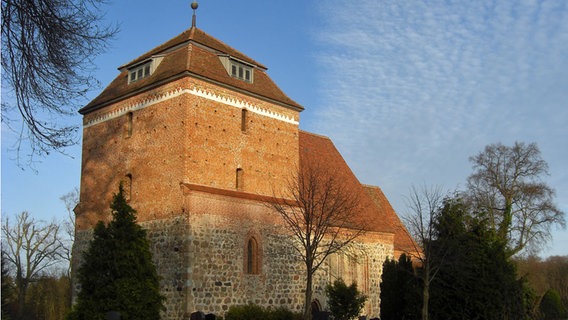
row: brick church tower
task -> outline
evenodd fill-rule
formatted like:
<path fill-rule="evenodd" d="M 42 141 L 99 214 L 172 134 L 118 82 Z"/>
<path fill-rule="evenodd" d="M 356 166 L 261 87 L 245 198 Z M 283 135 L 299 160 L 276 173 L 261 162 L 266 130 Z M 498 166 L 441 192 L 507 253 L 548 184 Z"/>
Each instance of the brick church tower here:
<path fill-rule="evenodd" d="M 268 307 L 284 306 L 294 311 L 301 310 L 303 301 L 304 271 L 301 264 L 294 259 L 289 236 L 279 221 L 279 216 L 265 205 L 266 199 L 281 192 L 286 180 L 305 162 L 323 158 L 331 170 L 344 172 L 369 206 L 366 214 L 372 218 L 371 229 L 359 243 L 366 248 L 364 256 L 355 260 L 340 255 L 332 256 L 315 278 L 314 306 L 326 309 L 323 287 L 338 277 L 357 282 L 369 297 L 364 312 L 370 316 L 379 316 L 379 284 L 383 261 L 408 249 L 411 243 L 399 219 L 379 188 L 360 184 L 328 138 L 299 130 L 299 115 L 303 107 L 288 97 L 267 75 L 265 66 L 200 30 L 194 24 L 190 29 L 119 68 L 120 74 L 92 101 L 79 111 L 83 116 L 83 142 L 80 202 L 76 209 L 76 234 L 73 265 L 78 265 L 92 235 L 92 230 L 97 222 L 111 220 L 109 205 L 122 180 L 131 206 L 138 211 L 138 222 L 148 230 L 156 266 L 161 277 L 161 290 L 167 299 L 163 319 L 184 319 L 197 310 L 223 315 L 231 305 L 254 303 Z"/>

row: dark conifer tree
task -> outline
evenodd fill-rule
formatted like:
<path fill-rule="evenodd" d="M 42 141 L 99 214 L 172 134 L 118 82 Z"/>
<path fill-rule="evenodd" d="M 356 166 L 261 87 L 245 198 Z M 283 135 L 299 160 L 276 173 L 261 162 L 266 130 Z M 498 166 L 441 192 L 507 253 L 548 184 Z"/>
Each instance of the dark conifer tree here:
<path fill-rule="evenodd" d="M 78 279 L 81 287 L 76 305 L 69 318 L 74 319 L 105 319 L 107 314 L 111 312 L 118 312 L 122 320 L 135 319 L 159 319 L 164 299 L 159 292 L 159 280 L 156 269 L 153 263 L 149 243 L 146 237 L 146 232 L 136 222 L 136 212 L 126 201 L 122 185 L 119 186 L 119 193 L 115 195 L 111 206 L 113 219 L 106 227 L 102 221 L 96 225 L 93 239 L 81 265 L 78 270 Z"/>
<path fill-rule="evenodd" d="M 524 294 L 522 280 L 517 280 L 516 267 L 507 259 L 506 245 L 487 224 L 482 214 L 471 215 L 467 206 L 459 199 L 448 199 L 443 208 L 440 217 L 435 226 L 437 232 L 435 244 L 442 243 L 446 248 L 444 255 L 445 262 L 440 268 L 436 278 L 431 287 L 431 319 L 525 319 Z"/>
<path fill-rule="evenodd" d="M 407 320 L 420 319 L 421 315 L 421 296 L 420 279 L 414 274 L 414 270 L 411 259 L 402 253 L 398 261 L 387 259 L 383 264 L 383 270 L 380 287 L 381 289 L 380 294 L 381 302 L 380 307 L 381 319 L 386 320 L 398 320 L 405 319 Z"/>

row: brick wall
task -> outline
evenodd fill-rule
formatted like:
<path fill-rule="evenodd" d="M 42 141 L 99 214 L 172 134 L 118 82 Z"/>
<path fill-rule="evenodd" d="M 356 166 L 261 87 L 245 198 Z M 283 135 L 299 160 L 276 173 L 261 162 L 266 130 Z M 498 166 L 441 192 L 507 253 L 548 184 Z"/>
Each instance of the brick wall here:
<path fill-rule="evenodd" d="M 299 156 L 298 127 L 299 113 L 270 101 L 190 78 L 183 78 L 114 103 L 84 116 L 82 172 L 80 203 L 76 209 L 76 236 L 73 263 L 75 271 L 97 221 L 107 221 L 111 218 L 109 206 L 121 180 L 126 183 L 130 204 L 138 213 L 138 220 L 147 231 L 152 245 L 153 257 L 161 277 L 161 290 L 167 300 L 163 319 L 183 319 L 196 310 L 222 314 L 231 306 L 252 302 L 267 307 L 284 306 L 295 311 L 302 310 L 305 272 L 301 263 L 295 258 L 290 236 L 283 228 L 278 216 L 258 199 L 282 193 L 287 180 L 298 167 Z M 350 270 L 343 258 L 330 259 L 314 277 L 314 295 L 325 308 L 324 286 L 338 276 L 364 282 L 369 299 L 365 311 L 369 316 L 378 316 L 380 275 L 384 259 L 393 254 L 392 235 L 374 234 L 363 239 L 356 250 L 362 257 L 356 264 L 355 271 Z M 260 265 L 257 274 L 246 274 L 247 241 L 252 236 L 257 240 Z M 185 189 L 186 184 L 237 192 L 238 196 Z M 236 181 L 238 168 L 243 180 Z M 247 110 L 244 123 L 242 109 Z"/>
<path fill-rule="evenodd" d="M 121 180 L 132 179 L 131 203 L 139 212 L 140 221 L 160 219 L 174 215 L 182 210 L 179 186 L 182 182 L 236 190 L 236 171 L 241 168 L 243 180 L 239 189 L 253 193 L 270 195 L 283 185 L 285 180 L 298 166 L 298 125 L 266 116 L 261 113 L 280 115 L 298 120 L 298 114 L 281 106 L 202 82 L 185 78 L 106 107 L 85 116 L 83 138 L 82 172 L 80 205 L 78 209 L 77 228 L 81 230 L 91 227 L 99 220 L 109 220 L 108 205 Z M 248 108 L 245 131 L 241 129 L 242 106 Z M 206 93 L 207 97 L 198 96 L 192 92 L 197 91 Z M 89 124 L 98 119 L 107 119 L 94 124 Z M 238 103 L 237 107 L 217 100 L 234 104 Z"/>

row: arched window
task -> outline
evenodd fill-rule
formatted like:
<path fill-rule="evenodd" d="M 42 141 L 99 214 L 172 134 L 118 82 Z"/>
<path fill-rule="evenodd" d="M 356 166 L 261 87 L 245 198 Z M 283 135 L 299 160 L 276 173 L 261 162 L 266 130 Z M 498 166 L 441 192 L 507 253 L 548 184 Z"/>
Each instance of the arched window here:
<path fill-rule="evenodd" d="M 254 237 L 250 237 L 247 242 L 246 251 L 246 255 L 245 259 L 246 263 L 246 274 L 260 274 L 260 258 L 258 244 Z"/>
<path fill-rule="evenodd" d="M 322 310 L 321 305 L 318 299 L 314 299 L 311 303 L 311 308 L 312 318 L 315 319 L 321 311 Z"/>

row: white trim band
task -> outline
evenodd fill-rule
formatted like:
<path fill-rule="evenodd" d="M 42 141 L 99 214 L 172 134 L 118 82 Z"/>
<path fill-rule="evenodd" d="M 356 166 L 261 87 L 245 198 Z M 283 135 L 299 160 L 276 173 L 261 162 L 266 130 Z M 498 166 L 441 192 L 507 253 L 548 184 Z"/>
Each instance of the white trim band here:
<path fill-rule="evenodd" d="M 179 88 L 164 94 L 159 94 L 136 104 L 133 104 L 121 107 L 114 111 L 103 114 L 83 124 L 84 128 L 92 126 L 109 120 L 114 119 L 133 111 L 143 109 L 153 105 L 185 94 L 189 94 L 241 109 L 245 109 L 260 115 L 295 125 L 299 125 L 299 122 L 292 117 L 257 106 L 241 100 L 224 97 L 202 89 L 193 88 L 191 89 L 183 89 Z"/>

